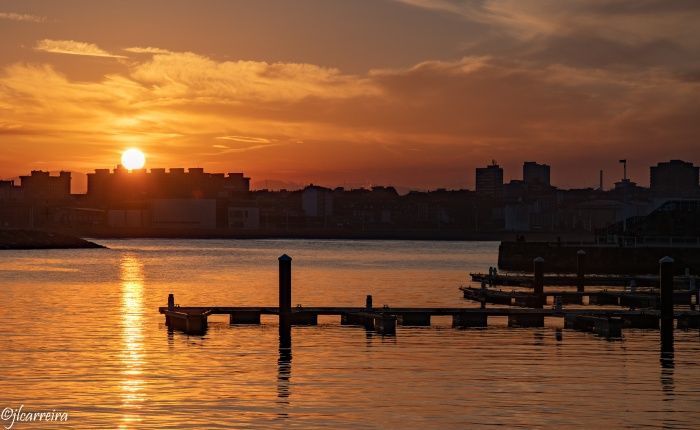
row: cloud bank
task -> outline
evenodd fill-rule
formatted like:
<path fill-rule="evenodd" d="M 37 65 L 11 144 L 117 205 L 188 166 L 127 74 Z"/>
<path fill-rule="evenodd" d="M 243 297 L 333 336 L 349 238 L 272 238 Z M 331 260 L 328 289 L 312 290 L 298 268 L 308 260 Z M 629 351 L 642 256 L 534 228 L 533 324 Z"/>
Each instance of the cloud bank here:
<path fill-rule="evenodd" d="M 0 72 L 0 137 L 9 157 L 22 151 L 61 166 L 86 169 L 112 164 L 122 146 L 141 146 L 154 165 L 177 166 L 188 160 L 214 170 L 242 169 L 257 178 L 277 178 L 289 181 L 340 184 L 347 182 L 393 183 L 411 186 L 473 186 L 473 168 L 494 158 L 506 166 L 509 177 L 519 177 L 520 163 L 526 159 L 552 163 L 555 183 L 565 186 L 595 185 L 599 168 L 616 169 L 618 158 L 630 159 L 634 179 L 645 184 L 650 164 L 675 157 L 699 162 L 700 118 L 700 28 L 690 23 L 700 20 L 700 6 L 695 2 L 603 0 L 566 2 L 495 0 L 472 2 L 452 0 L 402 0 L 408 7 L 446 15 L 453 19 L 489 24 L 481 39 L 466 41 L 460 58 L 426 61 L 403 67 L 373 69 L 363 73 L 347 73 L 336 68 L 300 62 L 228 61 L 194 52 L 177 52 L 147 45 L 126 47 L 117 55 L 90 42 L 44 39 L 35 44 L 38 51 L 95 57 L 118 58 L 113 71 L 92 82 L 75 79 L 51 62 L 12 64 Z"/>

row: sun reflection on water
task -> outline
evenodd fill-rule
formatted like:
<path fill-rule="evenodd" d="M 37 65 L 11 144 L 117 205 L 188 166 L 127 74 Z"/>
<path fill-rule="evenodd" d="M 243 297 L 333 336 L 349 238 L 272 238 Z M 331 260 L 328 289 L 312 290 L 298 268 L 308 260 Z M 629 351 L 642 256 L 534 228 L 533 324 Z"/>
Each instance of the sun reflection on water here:
<path fill-rule="evenodd" d="M 120 384 L 123 414 L 120 428 L 128 428 L 141 422 L 138 413 L 145 399 L 144 388 L 145 382 L 142 376 L 144 362 L 143 319 L 144 306 L 143 301 L 144 270 L 142 261 L 134 254 L 124 254 L 120 260 L 122 347 L 120 360 L 122 367 L 122 378 Z"/>

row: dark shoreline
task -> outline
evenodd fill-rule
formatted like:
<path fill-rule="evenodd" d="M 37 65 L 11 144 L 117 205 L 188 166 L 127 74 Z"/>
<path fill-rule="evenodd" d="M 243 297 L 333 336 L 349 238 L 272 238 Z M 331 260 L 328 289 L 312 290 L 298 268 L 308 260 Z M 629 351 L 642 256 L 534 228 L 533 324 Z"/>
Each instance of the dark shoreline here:
<path fill-rule="evenodd" d="M 517 234 L 510 232 L 490 232 L 478 233 L 449 230 L 377 231 L 323 231 L 319 230 L 303 231 L 264 231 L 232 232 L 223 230 L 207 231 L 169 231 L 135 230 L 89 231 L 81 231 L 79 236 L 97 239 L 230 239 L 236 240 L 253 239 L 289 239 L 312 240 L 397 240 L 420 241 L 504 241 L 513 240 Z M 553 233 L 535 233 L 528 235 L 528 240 L 539 241 L 551 241 L 561 237 L 564 240 L 591 241 L 590 235 L 565 235 Z"/>
<path fill-rule="evenodd" d="M 18 230 L 0 229 L 0 250 L 28 250 L 51 249 L 103 249 L 107 247 L 68 234 L 35 230 Z"/>

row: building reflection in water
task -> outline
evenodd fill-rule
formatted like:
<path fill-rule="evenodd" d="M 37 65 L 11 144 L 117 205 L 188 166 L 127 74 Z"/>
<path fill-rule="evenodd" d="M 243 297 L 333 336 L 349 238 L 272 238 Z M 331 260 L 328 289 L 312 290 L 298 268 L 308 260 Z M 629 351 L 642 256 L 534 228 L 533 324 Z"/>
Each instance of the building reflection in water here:
<path fill-rule="evenodd" d="M 291 326 L 280 325 L 280 334 L 278 366 L 277 385 L 277 390 L 278 404 L 280 408 L 278 415 L 278 419 L 285 419 L 290 417 L 287 411 L 289 405 L 291 374 L 292 349 L 291 344 Z"/>
<path fill-rule="evenodd" d="M 120 428 L 135 428 L 139 426 L 140 420 L 138 412 L 145 400 L 143 371 L 144 359 L 143 320 L 144 306 L 143 301 L 144 291 L 144 270 L 142 261 L 135 255 L 126 253 L 122 256 L 120 262 L 121 308 L 122 345 L 120 357 L 121 365 L 121 378 L 120 383 L 122 406 L 123 413 Z"/>

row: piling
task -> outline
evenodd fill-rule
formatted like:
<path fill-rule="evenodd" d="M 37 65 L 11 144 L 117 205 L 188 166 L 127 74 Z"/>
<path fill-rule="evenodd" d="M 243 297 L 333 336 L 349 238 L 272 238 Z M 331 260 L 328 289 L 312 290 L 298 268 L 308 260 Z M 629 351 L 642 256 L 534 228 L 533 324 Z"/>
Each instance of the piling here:
<path fill-rule="evenodd" d="M 480 327 L 487 327 L 487 313 L 473 313 L 461 312 L 453 315 L 453 327 L 457 328 Z"/>
<path fill-rule="evenodd" d="M 366 298 L 366 303 L 365 307 L 367 310 L 371 310 L 373 307 L 373 300 L 372 295 L 367 295 Z"/>
<path fill-rule="evenodd" d="M 382 335 L 396 335 L 397 316 L 384 313 L 374 313 L 373 318 L 374 330 L 378 333 Z"/>
<path fill-rule="evenodd" d="M 533 284 L 533 292 L 534 300 L 527 306 L 537 309 L 542 309 L 545 303 L 544 286 L 544 260 L 542 257 L 538 257 L 533 260 L 534 277 Z M 526 315 L 508 315 L 508 327 L 544 327 L 544 315 L 540 314 L 534 314 Z"/>
<path fill-rule="evenodd" d="M 563 311 L 563 301 L 561 296 L 555 296 L 554 299 L 554 308 L 555 312 L 560 313 Z"/>
<path fill-rule="evenodd" d="M 695 329 L 700 328 L 700 315 L 683 314 L 678 317 L 677 322 L 677 329 L 689 329 L 693 328 Z"/>
<path fill-rule="evenodd" d="M 171 293 L 168 295 L 167 308 L 170 311 L 174 311 L 175 302 L 174 301 L 174 295 L 175 294 Z M 166 314 L 165 322 L 166 326 L 170 328 L 171 326 L 170 316 Z"/>
<path fill-rule="evenodd" d="M 248 311 L 242 310 L 240 311 L 234 311 L 229 314 L 229 320 L 230 324 L 234 325 L 243 324 L 252 324 L 259 325 L 261 322 L 261 311 Z"/>
<path fill-rule="evenodd" d="M 544 260 L 542 257 L 538 257 L 533 260 L 534 272 L 534 294 L 539 297 L 539 299 L 536 308 L 543 308 L 545 298 L 544 297 L 544 292 L 543 288 L 544 284 Z"/>
<path fill-rule="evenodd" d="M 483 280 L 481 283 L 481 289 L 480 308 L 485 310 L 486 306 L 486 301 L 487 293 L 486 284 Z"/>
<path fill-rule="evenodd" d="M 584 289 L 585 275 L 585 264 L 586 252 L 583 250 L 577 250 L 577 281 L 576 279 L 577 286 L 577 292 L 584 292 L 585 288 Z"/>
<path fill-rule="evenodd" d="M 673 352 L 673 329 L 674 323 L 673 300 L 673 286 L 674 282 L 673 275 L 673 267 L 674 261 L 671 257 L 667 256 L 659 260 L 659 267 L 660 273 L 659 277 L 660 301 L 660 314 L 661 346 L 662 352 Z"/>
<path fill-rule="evenodd" d="M 292 258 L 285 254 L 278 258 L 279 262 L 279 320 L 280 342 L 282 346 L 291 345 L 291 315 L 292 311 L 291 306 L 292 301 L 291 294 L 291 268 Z"/>
<path fill-rule="evenodd" d="M 624 327 L 629 328 L 654 329 L 659 329 L 659 319 L 658 315 L 642 311 L 642 312 L 634 314 L 630 314 L 623 316 L 622 315 Z"/>
<path fill-rule="evenodd" d="M 400 321 L 401 325 L 406 326 L 431 326 L 431 314 L 427 312 L 407 312 L 400 315 Z"/>
<path fill-rule="evenodd" d="M 318 314 L 313 312 L 309 312 L 302 310 L 296 310 L 292 313 L 291 324 L 294 325 L 298 325 L 311 326 L 318 325 Z"/>
<path fill-rule="evenodd" d="M 594 322 L 594 332 L 599 336 L 610 338 L 618 338 L 622 336 L 623 319 L 619 318 L 596 318 Z"/>

